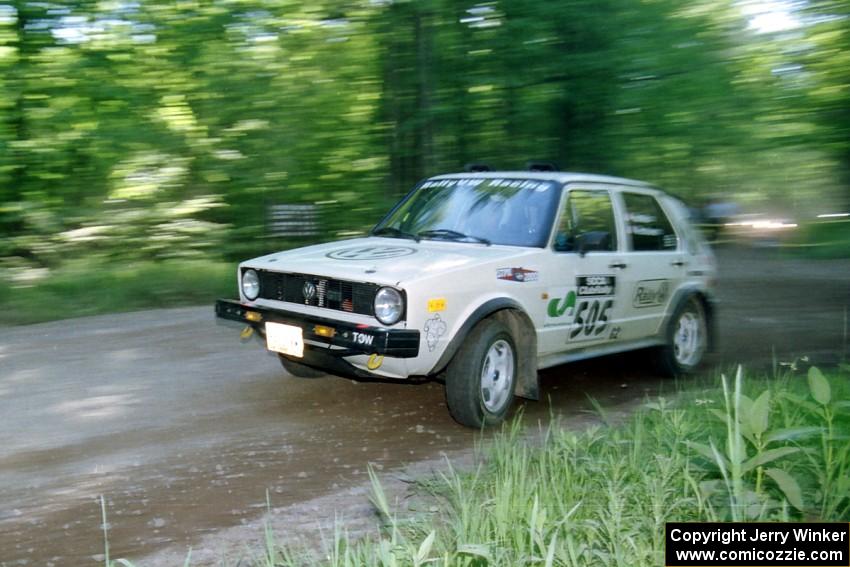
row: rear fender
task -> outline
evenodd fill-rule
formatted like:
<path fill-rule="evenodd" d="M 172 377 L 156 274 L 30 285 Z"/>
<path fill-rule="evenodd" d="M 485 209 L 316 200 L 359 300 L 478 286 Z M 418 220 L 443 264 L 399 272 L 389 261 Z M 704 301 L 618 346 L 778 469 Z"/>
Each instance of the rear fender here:
<path fill-rule="evenodd" d="M 671 318 L 681 305 L 689 299 L 694 296 L 700 301 L 705 311 L 708 336 L 708 351 L 714 351 L 716 347 L 716 328 L 715 313 L 716 301 L 709 292 L 696 286 L 686 286 L 677 290 L 670 303 L 670 307 L 659 330 L 659 332 L 664 340 L 668 340 L 667 334 Z"/>

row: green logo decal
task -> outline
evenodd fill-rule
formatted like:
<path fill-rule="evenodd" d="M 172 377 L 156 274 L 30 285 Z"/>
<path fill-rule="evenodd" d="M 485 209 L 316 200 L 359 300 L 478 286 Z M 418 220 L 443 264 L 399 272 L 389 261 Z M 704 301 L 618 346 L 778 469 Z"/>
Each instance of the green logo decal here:
<path fill-rule="evenodd" d="M 552 299 L 548 305 L 548 315 L 553 318 L 561 317 L 569 309 L 573 309 L 576 304 L 576 295 L 575 291 L 569 291 L 563 299 Z"/>

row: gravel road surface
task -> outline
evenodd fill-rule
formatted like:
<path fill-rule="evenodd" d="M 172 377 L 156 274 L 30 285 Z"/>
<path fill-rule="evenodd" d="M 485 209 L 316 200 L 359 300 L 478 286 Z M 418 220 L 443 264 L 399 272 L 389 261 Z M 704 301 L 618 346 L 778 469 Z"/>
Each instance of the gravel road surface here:
<path fill-rule="evenodd" d="M 215 324 L 211 305 L 86 318 L 0 330 L 0 567 L 19 565 L 94 565 L 104 557 L 100 496 L 107 504 L 111 557 L 145 558 L 139 565 L 167 564 L 161 558 L 182 556 L 190 546 L 203 547 L 212 534 L 240 534 L 238 527 L 255 531 L 269 499 L 275 509 L 289 510 L 291 521 L 303 530 L 313 515 L 333 518 L 334 507 L 368 507 L 364 487 L 368 462 L 386 471 L 438 458 L 440 454 L 470 455 L 477 434 L 454 424 L 447 412 L 441 385 L 362 383 L 331 377 L 314 380 L 293 379 L 254 340 L 241 345 L 237 330 Z M 846 314 L 850 301 L 850 262 L 787 261 L 768 250 L 720 250 L 720 348 L 711 361 L 715 368 L 741 363 L 764 367 L 806 355 L 819 364 L 831 364 L 847 353 Z M 580 415 L 588 409 L 588 395 L 611 407 L 658 391 L 665 384 L 634 354 L 554 368 L 541 373 L 545 402 L 523 404 L 529 424 L 551 415 Z"/>

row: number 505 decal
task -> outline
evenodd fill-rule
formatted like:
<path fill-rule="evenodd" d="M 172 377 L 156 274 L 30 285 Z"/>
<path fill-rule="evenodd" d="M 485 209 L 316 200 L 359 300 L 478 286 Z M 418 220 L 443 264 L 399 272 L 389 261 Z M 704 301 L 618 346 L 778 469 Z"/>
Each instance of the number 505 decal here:
<path fill-rule="evenodd" d="M 613 299 L 607 299 L 603 300 L 597 299 L 595 300 L 585 300 L 580 302 L 576 309 L 576 314 L 573 323 L 569 338 L 571 340 L 588 340 L 599 336 L 607 329 L 608 325 L 609 310 L 613 305 Z"/>

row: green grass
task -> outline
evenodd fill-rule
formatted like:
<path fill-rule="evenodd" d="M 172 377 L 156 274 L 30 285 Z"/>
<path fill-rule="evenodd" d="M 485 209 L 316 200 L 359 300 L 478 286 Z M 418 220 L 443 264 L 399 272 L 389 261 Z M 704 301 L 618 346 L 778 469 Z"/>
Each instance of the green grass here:
<path fill-rule="evenodd" d="M 531 443 L 519 419 L 495 433 L 475 471 L 457 471 L 448 463 L 445 472 L 419 481 L 415 495 L 402 510 L 386 496 L 377 473 L 370 471 L 376 519 L 382 526 L 380 537 L 350 539 L 340 522 L 320 558 L 303 548 L 278 545 L 267 525 L 264 550 L 256 550 L 255 559 L 238 563 L 268 567 L 298 565 L 360 566 L 427 565 L 478 566 L 491 565 L 638 566 L 663 565 L 664 523 L 671 521 L 848 521 L 850 515 L 850 390 L 847 368 L 825 376 L 816 368 L 803 375 L 748 379 L 740 371 L 674 397 L 650 399 L 621 425 L 598 425 L 578 432 L 555 425 L 546 430 L 541 441 Z"/>
<path fill-rule="evenodd" d="M 218 297 L 233 297 L 236 293 L 235 264 L 216 261 L 202 261 L 198 260 L 180 261 L 172 260 L 159 262 L 142 262 L 123 265 L 94 265 L 90 263 L 72 263 L 29 285 L 22 285 L 0 280 L 0 324 L 8 325 L 33 323 L 82 316 L 146 309 L 210 303 Z"/>
<path fill-rule="evenodd" d="M 789 244 L 788 251 L 793 256 L 806 258 L 825 259 L 850 258 L 850 221 L 843 220 L 824 221 L 802 225 Z"/>

